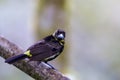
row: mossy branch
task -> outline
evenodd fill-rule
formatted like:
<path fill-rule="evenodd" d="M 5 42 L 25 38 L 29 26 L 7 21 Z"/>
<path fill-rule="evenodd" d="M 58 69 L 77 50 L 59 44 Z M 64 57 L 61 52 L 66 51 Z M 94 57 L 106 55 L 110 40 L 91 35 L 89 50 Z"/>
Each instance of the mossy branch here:
<path fill-rule="evenodd" d="M 15 66 L 19 69 L 26 73 L 27 74 L 32 77 L 36 80 L 70 80 L 70 79 L 66 77 L 62 74 L 56 70 L 53 69 L 48 66 L 43 62 L 38 65 L 37 62 L 34 61 L 22 60 L 20 61 L 19 61 L 13 64 Z M 22 50 L 17 46 L 13 43 L 9 41 L 3 37 L 0 36 L 0 56 L 6 59 L 7 58 L 11 57 L 12 56 L 17 55 L 24 52 L 22 51 L 24 50 Z"/>

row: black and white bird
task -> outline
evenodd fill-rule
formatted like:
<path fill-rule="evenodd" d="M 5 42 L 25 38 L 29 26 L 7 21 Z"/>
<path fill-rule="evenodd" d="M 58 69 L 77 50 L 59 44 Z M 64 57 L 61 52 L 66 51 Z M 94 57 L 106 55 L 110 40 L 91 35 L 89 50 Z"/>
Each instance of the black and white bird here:
<path fill-rule="evenodd" d="M 65 34 L 64 30 L 60 29 L 57 30 L 52 34 L 44 38 L 38 42 L 29 47 L 23 54 L 20 54 L 16 56 L 11 57 L 5 60 L 5 62 L 11 64 L 18 61 L 19 60 L 26 59 L 24 58 L 29 58 L 31 62 L 32 61 L 37 61 L 44 62 L 48 63 L 47 62 L 52 60 L 56 58 L 58 56 L 59 56 L 62 51 L 63 51 L 65 42 Z"/>

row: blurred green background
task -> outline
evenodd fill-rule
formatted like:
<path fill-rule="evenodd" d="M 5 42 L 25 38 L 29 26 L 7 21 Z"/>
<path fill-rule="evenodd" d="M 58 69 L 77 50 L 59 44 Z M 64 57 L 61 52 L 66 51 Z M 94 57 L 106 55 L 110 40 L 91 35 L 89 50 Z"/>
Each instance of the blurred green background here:
<path fill-rule="evenodd" d="M 16 44 L 24 50 L 25 50 L 31 45 L 35 42 L 47 35 L 53 32 L 55 29 L 60 28 L 64 28 L 67 34 L 66 43 L 66 47 L 64 53 L 59 57 L 50 64 L 52 64 L 61 72 L 62 72 L 73 80 L 120 80 L 120 75 L 119 77 L 120 71 L 120 1 L 118 0 L 0 0 L 0 36 L 2 35 L 3 36 L 12 42 Z M 35 80 L 30 77 L 24 73 L 13 66 L 5 63 L 3 58 L 0 58 L 0 80 Z"/>

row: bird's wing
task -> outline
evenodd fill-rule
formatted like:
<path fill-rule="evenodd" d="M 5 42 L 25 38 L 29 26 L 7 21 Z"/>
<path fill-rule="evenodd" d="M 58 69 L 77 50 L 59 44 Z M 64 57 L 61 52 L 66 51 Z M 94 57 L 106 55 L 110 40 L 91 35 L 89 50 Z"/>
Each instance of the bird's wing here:
<path fill-rule="evenodd" d="M 58 51 L 56 47 L 52 46 L 50 46 L 43 40 L 33 45 L 26 50 L 30 50 L 30 52 L 32 55 L 31 60 L 33 60 L 38 61 L 39 59 L 39 61 L 44 60 L 44 59 L 49 57 L 53 55 Z"/>
<path fill-rule="evenodd" d="M 46 49 L 48 47 L 44 44 L 46 44 L 44 40 L 42 40 L 38 42 L 33 45 L 27 49 L 27 51 L 30 50 L 30 52 L 33 56 L 38 54 L 42 54 Z"/>

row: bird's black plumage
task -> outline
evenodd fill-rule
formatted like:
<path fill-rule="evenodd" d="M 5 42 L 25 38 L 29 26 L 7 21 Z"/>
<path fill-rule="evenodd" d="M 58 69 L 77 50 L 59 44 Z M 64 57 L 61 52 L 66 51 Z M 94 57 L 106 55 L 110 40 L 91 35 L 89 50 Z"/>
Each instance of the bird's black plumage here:
<path fill-rule="evenodd" d="M 48 36 L 44 38 L 38 42 L 34 44 L 30 47 L 28 48 L 24 54 L 22 54 L 15 56 L 12 57 L 5 60 L 7 61 L 4 62 L 9 63 L 10 63 L 10 64 L 22 59 L 27 58 L 28 58 L 32 61 L 38 61 L 42 62 L 40 61 L 46 62 L 54 59 L 55 58 L 63 51 L 64 45 L 65 32 L 63 30 L 59 29 L 57 30 L 53 33 L 54 34 Z"/>

